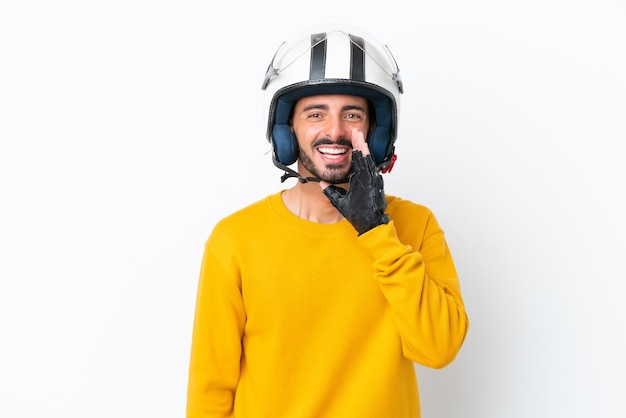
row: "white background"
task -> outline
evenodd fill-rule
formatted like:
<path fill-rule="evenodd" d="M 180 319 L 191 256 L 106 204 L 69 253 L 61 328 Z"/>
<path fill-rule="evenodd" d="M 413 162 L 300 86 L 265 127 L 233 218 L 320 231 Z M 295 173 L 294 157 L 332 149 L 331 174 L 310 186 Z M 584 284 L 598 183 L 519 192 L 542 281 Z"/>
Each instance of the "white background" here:
<path fill-rule="evenodd" d="M 342 22 L 366 28 L 389 46 L 399 64 L 405 85 L 395 171 L 385 176 L 387 191 L 431 207 L 445 230 L 458 268 L 471 324 L 466 343 L 455 362 L 440 371 L 418 367 L 424 418 L 625 417 L 624 389 L 625 214 L 626 8 L 624 1 L 528 1 L 320 2 L 102 1 L 6 1 L 0 9 L 0 417 L 39 417 L 183 417 L 191 329 L 197 279 L 204 241 L 219 218 L 286 185 L 279 182 L 281 172 L 272 166 L 265 137 L 265 106 L 260 85 L 270 59 L 280 42 L 302 28 L 324 22 Z"/>

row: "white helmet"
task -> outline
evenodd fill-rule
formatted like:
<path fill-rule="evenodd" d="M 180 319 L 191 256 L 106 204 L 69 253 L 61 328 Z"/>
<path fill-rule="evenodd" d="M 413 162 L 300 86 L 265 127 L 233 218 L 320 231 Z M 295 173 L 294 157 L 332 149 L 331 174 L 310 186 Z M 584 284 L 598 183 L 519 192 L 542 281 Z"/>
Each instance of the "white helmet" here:
<path fill-rule="evenodd" d="M 299 154 L 297 141 L 290 128 L 290 119 L 294 105 L 302 97 L 326 94 L 343 94 L 359 96 L 368 99 L 374 111 L 375 125 L 369 132 L 367 140 L 371 154 L 379 168 L 386 169 L 391 162 L 395 149 L 394 144 L 397 134 L 400 97 L 404 90 L 396 61 L 387 47 L 374 41 L 370 35 L 363 35 L 363 31 L 343 26 L 325 27 L 292 43 L 282 42 L 269 65 L 262 87 L 270 97 L 267 138 L 272 145 L 274 162 L 280 168 L 293 164 L 297 159 Z"/>

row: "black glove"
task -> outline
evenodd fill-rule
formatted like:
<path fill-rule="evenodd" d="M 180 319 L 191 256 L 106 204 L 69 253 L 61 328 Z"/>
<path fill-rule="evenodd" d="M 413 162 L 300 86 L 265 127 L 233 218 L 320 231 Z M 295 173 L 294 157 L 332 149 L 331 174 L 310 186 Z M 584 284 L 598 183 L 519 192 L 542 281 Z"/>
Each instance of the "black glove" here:
<path fill-rule="evenodd" d="M 387 204 L 384 192 L 382 175 L 378 172 L 371 156 L 364 157 L 361 151 L 352 151 L 352 172 L 349 179 L 349 191 L 333 185 L 328 186 L 323 191 L 330 201 L 349 222 L 353 225 L 360 235 L 379 225 L 388 223 L 390 219 L 388 215 L 384 213 Z"/>

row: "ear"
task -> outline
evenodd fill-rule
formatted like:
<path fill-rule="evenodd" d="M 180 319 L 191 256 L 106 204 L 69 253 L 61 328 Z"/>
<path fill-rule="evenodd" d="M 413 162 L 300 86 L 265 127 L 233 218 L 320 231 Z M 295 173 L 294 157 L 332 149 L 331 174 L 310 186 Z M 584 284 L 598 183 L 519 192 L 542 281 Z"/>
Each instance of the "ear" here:
<path fill-rule="evenodd" d="M 287 166 L 296 162 L 299 153 L 299 149 L 297 141 L 289 125 L 283 125 L 275 124 L 272 131 L 272 141 L 274 149 L 274 155 L 278 162 Z"/>
<path fill-rule="evenodd" d="M 390 142 L 391 133 L 389 129 L 382 127 L 378 126 L 374 126 L 370 131 L 368 135 L 367 143 L 374 160 L 377 165 L 382 163 L 386 157 Z"/>

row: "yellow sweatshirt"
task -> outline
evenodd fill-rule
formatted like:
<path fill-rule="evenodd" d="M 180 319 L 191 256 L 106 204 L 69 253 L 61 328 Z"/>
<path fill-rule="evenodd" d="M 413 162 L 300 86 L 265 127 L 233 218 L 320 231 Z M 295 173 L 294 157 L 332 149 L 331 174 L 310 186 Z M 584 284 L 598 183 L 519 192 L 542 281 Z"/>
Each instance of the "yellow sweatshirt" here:
<path fill-rule="evenodd" d="M 387 195 L 390 223 L 379 226 L 359 236 L 347 220 L 333 224 L 320 224 L 301 219 L 289 212 L 278 192 L 227 217 L 217 224 L 207 241 L 201 267 L 192 340 L 188 390 L 187 418 L 229 417 L 242 418 L 416 418 L 420 416 L 418 391 L 413 362 L 435 368 L 443 367 L 453 360 L 461 347 L 469 326 L 454 265 L 442 231 L 430 210 L 423 206 Z"/>

